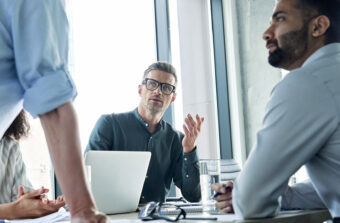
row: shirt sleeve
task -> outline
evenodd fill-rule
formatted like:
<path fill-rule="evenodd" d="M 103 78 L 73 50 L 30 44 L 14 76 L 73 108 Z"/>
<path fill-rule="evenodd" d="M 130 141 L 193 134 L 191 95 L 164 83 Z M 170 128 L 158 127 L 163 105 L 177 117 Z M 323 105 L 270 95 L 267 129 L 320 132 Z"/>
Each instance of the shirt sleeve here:
<path fill-rule="evenodd" d="M 233 197 L 233 206 L 236 214 L 244 218 L 260 218 L 274 216 L 280 208 L 279 199 L 287 189 L 289 177 L 312 158 L 322 147 L 331 134 L 335 131 L 337 123 L 337 113 L 334 101 L 325 86 L 321 83 L 312 75 L 305 75 L 301 72 L 296 71 L 291 73 L 274 88 L 269 102 L 267 105 L 266 112 L 261 129 L 257 134 L 257 142 L 250 155 L 243 169 L 234 182 Z"/>
<path fill-rule="evenodd" d="M 111 120 L 109 115 L 102 115 L 97 122 L 90 136 L 89 142 L 86 149 L 85 153 L 91 150 L 109 150 L 112 148 L 113 142 L 113 129 Z"/>
<path fill-rule="evenodd" d="M 20 151 L 19 146 L 17 143 L 15 148 L 12 148 L 16 150 L 16 161 L 13 185 L 12 190 L 11 196 L 11 200 L 12 202 L 16 200 L 17 200 L 18 191 L 18 187 L 21 185 L 23 186 L 25 191 L 27 192 L 33 190 L 33 187 L 31 183 L 26 174 L 26 167 L 24 161 L 23 163 L 22 155 Z"/>
<path fill-rule="evenodd" d="M 176 161 L 175 168 L 174 178 L 174 182 L 177 187 L 181 189 L 182 194 L 184 198 L 190 202 L 197 202 L 201 200 L 200 184 L 199 165 L 199 161 L 197 153 L 196 148 L 190 153 L 184 153 L 181 144 L 181 139 L 179 143 L 180 151 L 180 155 Z"/>
<path fill-rule="evenodd" d="M 300 183 L 295 184 L 289 187 L 282 197 L 281 208 L 282 209 L 286 210 L 297 209 L 304 209 L 308 210 L 313 209 L 326 209 L 326 207 L 318 195 L 312 183 L 308 180 L 308 181 Z"/>
<path fill-rule="evenodd" d="M 19 81 L 23 89 L 24 107 L 34 117 L 52 110 L 72 99 L 76 96 L 76 90 L 68 70 L 68 23 L 65 11 L 65 2 L 62 0 L 14 0 L 13 3 L 11 25 L 12 29 L 13 47 L 15 55 L 15 63 Z"/>

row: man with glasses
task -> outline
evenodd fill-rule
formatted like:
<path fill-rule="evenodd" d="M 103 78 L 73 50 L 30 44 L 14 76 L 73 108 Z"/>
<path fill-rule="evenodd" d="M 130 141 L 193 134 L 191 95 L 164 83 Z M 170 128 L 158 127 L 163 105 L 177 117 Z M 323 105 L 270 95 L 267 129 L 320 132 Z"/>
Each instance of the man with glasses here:
<path fill-rule="evenodd" d="M 183 125 L 184 135 L 162 119 L 164 113 L 171 103 L 175 102 L 176 96 L 176 91 L 177 78 L 175 69 L 171 64 L 164 62 L 157 62 L 150 65 L 144 73 L 143 79 L 142 83 L 138 86 L 138 92 L 141 98 L 140 102 L 137 108 L 130 112 L 118 114 L 103 115 L 96 124 L 91 134 L 89 142 L 86 151 L 93 150 L 112 150 L 135 151 L 150 151 L 152 154 L 147 175 L 140 200 L 140 203 L 146 203 L 150 201 L 154 201 L 163 202 L 170 188 L 171 183 L 173 179 L 176 186 L 181 189 L 182 194 L 187 200 L 192 202 L 199 201 L 201 196 L 200 192 L 198 159 L 195 144 L 201 128 L 204 119 L 198 115 L 194 118 L 189 114 L 185 119 L 185 125 Z"/>

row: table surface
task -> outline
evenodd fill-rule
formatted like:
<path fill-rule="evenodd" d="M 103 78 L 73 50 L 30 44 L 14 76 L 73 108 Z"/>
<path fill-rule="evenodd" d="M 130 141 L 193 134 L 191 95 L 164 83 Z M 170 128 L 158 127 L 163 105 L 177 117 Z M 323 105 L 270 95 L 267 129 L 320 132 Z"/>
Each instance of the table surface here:
<path fill-rule="evenodd" d="M 249 220 L 244 220 L 218 221 L 217 222 L 235 223 L 272 223 L 270 222 L 277 223 L 322 223 L 323 221 L 331 219 L 331 217 L 328 211 L 326 210 L 310 210 L 308 211 L 303 211 L 282 213 L 277 216 L 278 217 L 272 218 L 263 219 Z M 112 220 L 126 219 L 131 220 L 137 220 L 138 218 L 138 214 L 137 212 L 133 212 L 131 213 L 109 215 Z M 209 221 L 203 220 L 198 221 L 188 220 L 182 220 L 179 222 L 200 222 L 204 223 L 211 222 L 215 222 L 217 221 Z M 193 216 L 193 217 L 198 214 L 188 214 L 187 217 Z"/>

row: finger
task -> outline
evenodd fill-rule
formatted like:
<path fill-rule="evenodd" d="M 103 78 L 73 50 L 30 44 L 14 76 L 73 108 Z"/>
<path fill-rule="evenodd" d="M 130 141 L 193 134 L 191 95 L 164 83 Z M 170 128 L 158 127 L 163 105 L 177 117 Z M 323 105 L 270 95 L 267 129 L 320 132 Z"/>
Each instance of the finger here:
<path fill-rule="evenodd" d="M 191 117 L 191 113 L 190 115 L 189 113 L 187 117 L 190 124 L 192 128 L 196 128 L 196 123 L 192 116 Z"/>
<path fill-rule="evenodd" d="M 222 209 L 220 209 L 220 212 L 225 213 L 232 213 L 233 211 L 233 210 L 231 206 L 228 206 Z"/>
<path fill-rule="evenodd" d="M 192 127 L 188 118 L 184 118 L 186 119 L 184 121 L 186 126 L 189 131 L 191 131 Z"/>
<path fill-rule="evenodd" d="M 66 202 L 66 200 L 64 196 L 65 195 L 60 195 L 62 196 L 58 196 L 57 199 L 58 200 L 62 202 Z"/>
<path fill-rule="evenodd" d="M 58 203 L 54 201 L 49 201 L 47 204 L 43 203 L 43 208 L 48 211 L 54 212 L 59 210 L 59 209 L 65 205 L 65 203 L 64 202 Z"/>
<path fill-rule="evenodd" d="M 21 184 L 18 188 L 18 198 L 19 198 L 25 194 L 24 188 Z"/>
<path fill-rule="evenodd" d="M 43 193 L 48 193 L 49 191 L 49 189 L 47 188 L 42 187 Z"/>
<path fill-rule="evenodd" d="M 201 129 L 201 126 L 204 121 L 204 117 L 200 117 L 197 113 L 196 117 L 197 123 L 197 129 L 200 133 Z"/>
<path fill-rule="evenodd" d="M 27 192 L 26 192 L 24 196 L 26 196 L 28 198 L 39 198 L 40 200 L 40 196 L 44 194 L 45 192 L 45 190 L 42 186 L 40 189 L 34 190 Z"/>
<path fill-rule="evenodd" d="M 190 133 L 187 127 L 183 124 L 183 129 L 186 136 L 190 136 Z"/>
<path fill-rule="evenodd" d="M 220 201 L 224 201 L 233 199 L 232 198 L 232 193 L 230 192 L 226 192 L 228 193 L 222 194 L 214 198 L 215 200 L 219 202 Z"/>
<path fill-rule="evenodd" d="M 197 125 L 196 126 L 197 130 L 200 131 L 201 124 L 201 122 L 202 124 L 201 119 L 197 113 L 196 115 L 195 118 L 196 116 L 196 121 Z"/>
<path fill-rule="evenodd" d="M 185 117 L 184 121 L 186 125 L 189 130 L 192 128 L 190 121 L 188 117 L 190 116 L 188 114 L 187 117 Z"/>
<path fill-rule="evenodd" d="M 225 191 L 224 186 L 225 188 L 225 184 L 217 183 L 211 185 L 211 189 L 215 191 L 215 192 L 224 193 Z"/>
<path fill-rule="evenodd" d="M 65 205 L 65 201 L 63 196 L 60 196 L 58 197 L 56 202 L 59 203 L 64 203 Z"/>
<path fill-rule="evenodd" d="M 58 196 L 56 200 L 57 202 L 61 202 L 63 200 L 62 196 Z"/>
<path fill-rule="evenodd" d="M 232 190 L 233 188 L 233 181 L 229 181 L 225 184 L 228 185 Z"/>
<path fill-rule="evenodd" d="M 42 203 L 47 204 L 49 203 L 49 199 L 48 201 L 47 197 L 42 197 L 41 199 Z"/>
<path fill-rule="evenodd" d="M 217 207 L 215 208 L 222 209 L 223 209 L 231 205 L 232 205 L 232 200 L 228 200 L 224 201 L 216 202 L 215 206 Z"/>
<path fill-rule="evenodd" d="M 188 117 L 187 119 L 186 117 L 185 121 L 187 125 L 187 127 L 189 131 L 191 136 L 195 136 L 195 138 L 198 134 L 197 127 L 196 129 L 196 125 L 195 121 L 193 124 Z M 193 121 L 192 117 L 191 118 Z"/>

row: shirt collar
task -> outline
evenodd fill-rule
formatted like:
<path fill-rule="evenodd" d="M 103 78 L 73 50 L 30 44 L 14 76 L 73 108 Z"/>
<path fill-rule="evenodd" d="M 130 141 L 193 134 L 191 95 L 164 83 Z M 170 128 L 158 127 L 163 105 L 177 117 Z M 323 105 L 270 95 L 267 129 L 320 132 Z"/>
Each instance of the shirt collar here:
<path fill-rule="evenodd" d="M 138 110 L 138 108 L 137 108 L 133 110 L 133 112 L 136 118 L 144 127 L 148 129 L 149 127 L 149 123 L 143 120 L 143 118 L 139 115 Z M 164 124 L 163 121 L 164 123 L 163 119 L 161 119 L 157 128 L 158 129 L 160 128 L 158 127 L 163 127 Z"/>
<path fill-rule="evenodd" d="M 340 53 L 340 43 L 330 43 L 332 44 L 328 44 L 320 48 L 315 52 L 303 63 L 302 67 L 303 67 L 323 57 L 328 56 L 333 54 L 337 54 Z"/>

